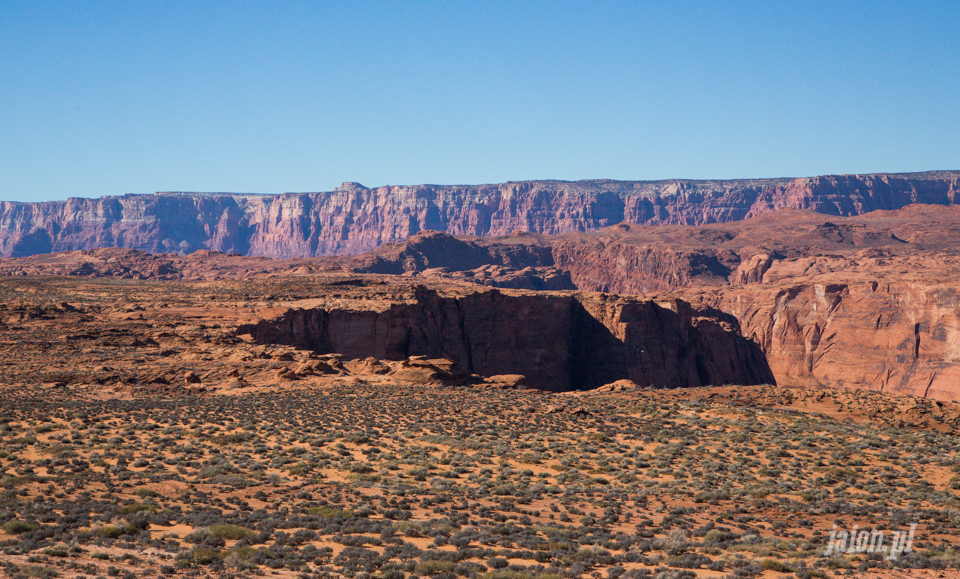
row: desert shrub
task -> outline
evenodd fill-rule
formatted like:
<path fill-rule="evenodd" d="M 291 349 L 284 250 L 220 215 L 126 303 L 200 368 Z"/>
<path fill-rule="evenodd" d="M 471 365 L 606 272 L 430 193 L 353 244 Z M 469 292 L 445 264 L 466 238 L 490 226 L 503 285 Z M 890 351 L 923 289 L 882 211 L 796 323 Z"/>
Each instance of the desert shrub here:
<path fill-rule="evenodd" d="M 228 540 L 237 540 L 249 537 L 255 535 L 257 531 L 231 524 L 217 524 L 209 526 L 209 532 L 213 535 L 220 538 Z"/>
<path fill-rule="evenodd" d="M 58 571 L 47 567 L 28 565 L 23 565 L 19 566 L 12 564 L 5 569 L 11 577 L 32 577 L 40 579 L 51 579 L 60 575 Z"/>
<path fill-rule="evenodd" d="M 201 565 L 209 564 L 221 558 L 222 554 L 219 549 L 198 545 L 191 552 L 191 558 L 194 563 Z"/>
<path fill-rule="evenodd" d="M 670 532 L 667 537 L 658 538 L 653 544 L 654 548 L 662 550 L 667 554 L 673 556 L 678 555 L 686 551 L 688 547 L 687 532 L 682 529 L 677 529 Z"/>
<path fill-rule="evenodd" d="M 254 438 L 254 435 L 248 432 L 239 432 L 237 433 L 233 433 L 215 436 L 210 440 L 215 444 L 222 446 L 236 444 L 240 444 Z"/>
<path fill-rule="evenodd" d="M 607 573 L 607 577 L 610 579 L 617 579 L 626 573 L 626 569 L 620 566 L 617 566 L 608 568 Z"/>
<path fill-rule="evenodd" d="M 456 563 L 452 561 L 429 560 L 419 562 L 416 568 L 417 572 L 423 575 L 436 575 L 445 572 L 452 572 L 456 566 Z"/>
<path fill-rule="evenodd" d="M 157 512 L 157 506 L 152 504 L 139 504 L 136 503 L 122 506 L 117 510 L 117 514 L 123 516 L 138 513 L 144 511 L 148 511 L 153 513 Z"/>
<path fill-rule="evenodd" d="M 214 534 L 208 529 L 199 529 L 191 533 L 184 537 L 184 541 L 198 545 L 201 545 L 209 547 L 223 547 L 225 543 L 224 539 Z"/>
<path fill-rule="evenodd" d="M 667 569 L 657 573 L 653 577 L 653 579 L 696 579 L 697 575 L 693 571 L 672 569 Z"/>
<path fill-rule="evenodd" d="M 713 529 L 704 534 L 704 544 L 713 546 L 714 545 L 718 545 L 735 539 L 737 535 L 718 529 Z"/>
<path fill-rule="evenodd" d="M 710 491 L 702 491 L 695 496 L 695 502 L 702 503 L 718 500 L 730 500 L 730 494 L 724 490 L 712 490 Z"/>
<path fill-rule="evenodd" d="M 236 546 L 223 553 L 222 555 L 226 563 L 235 565 L 239 562 L 244 561 L 251 561 L 257 552 L 256 548 L 249 546 Z"/>
<path fill-rule="evenodd" d="M 684 553 L 684 554 L 676 557 L 672 557 L 667 560 L 666 564 L 671 567 L 690 569 L 698 569 L 713 562 L 710 558 L 700 554 L 694 553 Z"/>
<path fill-rule="evenodd" d="M 310 514 L 321 517 L 331 519 L 343 519 L 355 517 L 355 512 L 351 510 L 334 507 L 323 506 L 325 507 L 313 507 L 308 510 Z"/>
<path fill-rule="evenodd" d="M 756 564 L 750 563 L 732 570 L 731 576 L 736 577 L 753 577 L 763 573 L 763 568 Z"/>
<path fill-rule="evenodd" d="M 34 530 L 35 527 L 23 521 L 17 520 L 11 520 L 2 525 L 2 527 L 5 532 L 9 534 L 20 534 Z"/>
<path fill-rule="evenodd" d="M 343 441 L 345 442 L 359 445 L 368 443 L 371 440 L 367 434 L 360 432 L 354 432 L 348 434 L 343 437 Z"/>
<path fill-rule="evenodd" d="M 54 557 L 67 557 L 71 554 L 68 546 L 61 544 L 59 544 L 44 550 L 44 554 Z"/>
<path fill-rule="evenodd" d="M 538 573 L 535 575 L 523 571 L 508 569 L 501 569 L 486 573 L 481 576 L 484 579 L 562 579 L 561 575 L 557 573 Z"/>
<path fill-rule="evenodd" d="M 510 563 L 504 558 L 492 558 L 486 561 L 487 566 L 494 569 L 502 569 L 507 567 Z"/>
<path fill-rule="evenodd" d="M 790 572 L 792 570 L 781 562 L 775 559 L 765 558 L 760 563 L 760 567 L 765 570 L 770 570 L 782 573 Z"/>
<path fill-rule="evenodd" d="M 469 577 L 485 572 L 488 568 L 484 565 L 479 563 L 465 561 L 457 564 L 453 571 L 456 574 L 460 576 Z"/>
<path fill-rule="evenodd" d="M 108 525 L 99 528 L 95 531 L 97 535 L 107 538 L 118 538 L 124 535 L 130 535 L 137 534 L 141 531 L 135 527 L 127 525 L 120 527 L 112 525 Z"/>

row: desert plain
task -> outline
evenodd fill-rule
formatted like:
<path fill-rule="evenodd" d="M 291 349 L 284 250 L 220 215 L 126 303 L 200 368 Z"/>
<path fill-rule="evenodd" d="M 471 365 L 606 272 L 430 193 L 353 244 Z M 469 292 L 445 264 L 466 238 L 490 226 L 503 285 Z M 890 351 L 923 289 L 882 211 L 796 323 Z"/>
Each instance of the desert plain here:
<path fill-rule="evenodd" d="M 359 358 L 264 340 L 263 321 L 281 319 L 293 310 L 382 312 L 416 300 L 426 291 L 453 298 L 500 291 L 523 297 L 524 290 L 493 290 L 466 284 L 339 272 L 210 281 L 23 276 L 0 277 L 0 529 L 0 556 L 10 577 L 409 577 L 512 579 L 579 577 L 940 577 L 957 566 L 960 472 L 955 456 L 958 404 L 856 389 L 726 385 L 655 389 L 624 379 L 590 390 L 555 392 L 529 389 L 521 375 L 474 375 L 450 360 L 413 354 L 403 359 Z M 834 529 L 903 530 L 916 523 L 912 549 L 891 562 L 884 553 L 825 553 L 825 544 Z"/>
<path fill-rule="evenodd" d="M 353 579 L 687 579 L 697 577 L 948 577 L 960 575 L 960 363 L 958 173 L 832 177 L 798 181 L 521 183 L 489 188 L 430 187 L 370 190 L 352 183 L 328 194 L 247 197 L 173 194 L 2 206 L 0 276 L 0 573 L 10 577 L 347 577 Z"/>

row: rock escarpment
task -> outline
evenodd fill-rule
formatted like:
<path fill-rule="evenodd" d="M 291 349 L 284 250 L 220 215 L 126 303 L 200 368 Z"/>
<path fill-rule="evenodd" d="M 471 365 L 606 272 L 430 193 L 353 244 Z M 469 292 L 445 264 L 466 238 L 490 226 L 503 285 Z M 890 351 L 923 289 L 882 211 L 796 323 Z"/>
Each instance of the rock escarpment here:
<path fill-rule="evenodd" d="M 736 221 L 783 208 L 805 209 L 832 215 L 854 215 L 878 209 L 896 209 L 912 203 L 955 205 L 960 184 L 958 171 L 894 175 L 852 175 L 791 179 L 708 181 L 533 181 L 477 186 L 419 186 L 366 188 L 350 182 L 331 192 L 266 195 L 165 193 L 35 203 L 0 202 L 0 257 L 120 246 L 155 253 L 188 253 L 203 249 L 282 258 L 361 253 L 427 229 L 457 235 L 487 236 L 506 235 L 518 230 L 551 235 L 596 230 L 623 222 L 653 225 L 672 224 L 698 225 Z"/>
<path fill-rule="evenodd" d="M 779 385 L 849 387 L 908 394 L 942 400 L 960 400 L 960 295 L 955 282 L 943 283 L 896 276 L 905 262 L 861 254 L 852 260 L 813 258 L 773 262 L 763 281 L 708 292 L 690 291 L 680 293 L 696 303 L 707 304 L 735 315 L 745 335 L 761 346 Z M 955 258 L 943 264 L 943 269 L 960 267 L 960 263 Z"/>
<path fill-rule="evenodd" d="M 556 236 L 515 236 L 470 241 L 456 240 L 487 246 L 550 248 L 549 255 L 528 263 L 546 265 L 568 276 L 580 290 L 638 294 L 673 295 L 735 315 L 746 337 L 760 345 L 779 384 L 843 386 L 906 393 L 943 400 L 960 400 L 960 310 L 956 291 L 960 259 L 960 208 L 917 205 L 894 211 L 880 211 L 857 217 L 835 218 L 805 211 L 783 210 L 736 223 L 700 227 L 678 226 L 644 227 L 625 223 L 597 232 Z M 439 272 L 427 269 L 419 271 L 419 277 L 457 277 L 457 272 Z"/>
<path fill-rule="evenodd" d="M 455 237 L 439 232 L 420 232 L 402 243 L 388 244 L 364 255 L 274 260 L 198 251 L 186 256 L 149 254 L 130 250 L 105 249 L 0 260 L 0 275 L 55 275 L 183 280 L 271 279 L 301 277 L 306 285 L 326 276 L 385 277 L 407 285 L 430 284 L 481 290 L 468 282 L 506 288 L 592 291 L 634 295 L 671 296 L 694 304 L 694 311 L 723 311 L 739 320 L 728 322 L 761 348 L 778 384 L 839 386 L 908 393 L 943 400 L 960 400 L 960 309 L 956 292 L 960 263 L 960 206 L 915 205 L 894 211 L 880 211 L 853 217 L 836 217 L 788 208 L 735 223 L 700 226 L 665 225 L 653 227 L 622 223 L 598 231 L 550 236 L 518 231 L 503 237 Z M 609 362 L 618 371 L 601 372 L 597 356 L 587 357 L 588 343 L 603 343 L 603 359 L 635 358 L 644 352 L 624 348 L 628 343 L 630 305 L 608 314 L 608 304 L 646 303 L 638 298 L 585 299 L 573 298 L 555 318 L 566 321 L 554 328 L 549 319 L 538 323 L 560 337 L 588 314 L 599 333 L 590 339 L 562 338 L 557 342 L 563 352 L 579 352 L 577 367 L 594 368 L 583 381 L 554 358 L 549 361 L 550 373 L 532 363 L 523 369 L 489 366 L 493 373 L 542 373 L 561 385 L 609 383 L 621 378 L 634 379 L 621 362 Z M 442 320 L 461 320 L 448 298 L 416 311 L 433 311 L 436 317 L 422 320 L 401 304 L 392 314 L 355 312 L 356 308 L 323 307 L 332 316 L 342 309 L 353 325 L 366 316 L 391 324 L 402 318 L 411 335 Z M 541 310 L 515 310 L 490 303 L 476 308 L 509 320 L 496 327 L 523 329 L 517 319 L 530 315 L 535 321 Z M 406 341 L 415 353 L 464 361 L 472 347 L 463 346 L 457 358 L 438 341 Z M 640 373 L 637 383 L 689 385 L 697 364 L 686 360 L 693 374 Z M 358 353 L 394 352 L 399 357 L 407 351 L 389 341 L 375 348 L 369 338 Z M 460 335 L 449 343 L 464 344 L 468 333 L 444 322 L 442 336 Z M 536 342 L 531 337 L 503 346 L 528 352 L 522 361 L 539 359 L 521 345 Z M 679 342 L 704 353 L 713 341 Z M 684 360 L 678 346 L 663 353 L 667 360 Z M 377 337 L 381 326 L 368 320 L 365 327 Z M 728 379 L 721 373 L 709 373 L 709 383 Z M 716 341 L 726 351 L 728 340 L 723 333 Z M 707 330 L 691 315 L 700 337 Z M 471 368 L 485 367 L 481 353 Z M 663 329 L 665 336 L 687 326 Z M 724 319 L 712 314 L 701 317 L 715 321 Z M 552 292 L 542 299 L 559 300 Z M 503 337 L 493 333 L 482 340 Z"/>
<path fill-rule="evenodd" d="M 650 301 L 611 296 L 504 294 L 495 290 L 448 298 L 423 289 L 412 303 L 394 304 L 381 311 L 319 308 L 291 310 L 277 318 L 241 327 L 237 333 L 251 334 L 258 343 L 285 344 L 324 353 L 339 353 L 346 357 L 400 360 L 415 356 L 450 359 L 471 372 L 486 376 L 522 374 L 531 388 L 554 391 L 593 388 L 622 379 L 654 387 L 681 387 L 728 383 L 755 384 L 774 380 L 757 346 L 742 338 L 734 318 L 708 309 L 695 310 L 681 300 Z"/>

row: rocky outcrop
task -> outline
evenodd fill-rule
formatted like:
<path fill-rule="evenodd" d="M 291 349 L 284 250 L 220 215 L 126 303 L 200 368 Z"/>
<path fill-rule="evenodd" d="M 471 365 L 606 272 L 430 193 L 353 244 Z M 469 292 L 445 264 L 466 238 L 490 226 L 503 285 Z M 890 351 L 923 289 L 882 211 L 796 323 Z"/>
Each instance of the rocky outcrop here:
<path fill-rule="evenodd" d="M 420 290 L 413 303 L 395 304 L 382 311 L 315 308 L 290 310 L 278 318 L 240 327 L 237 334 L 250 334 L 258 343 L 285 344 L 322 353 L 338 353 L 347 358 L 401 360 L 417 355 L 452 360 L 467 370 L 485 376 L 523 374 L 529 387 L 552 391 L 593 388 L 625 378 L 644 386 L 679 387 L 732 383 L 747 384 L 770 382 L 774 380 L 757 346 L 741 337 L 735 319 L 712 309 L 695 310 L 682 300 L 646 301 L 615 296 L 502 294 L 496 290 L 447 298 L 429 290 Z"/>
<path fill-rule="evenodd" d="M 162 193 L 36 203 L 0 202 L 0 257 L 108 247 L 124 247 L 156 253 L 188 253 L 204 249 L 254 256 L 295 257 L 361 253 L 430 229 L 456 235 L 493 236 L 525 231 L 546 234 L 591 231 L 624 222 L 653 225 L 672 224 L 698 225 L 729 222 L 784 208 L 806 209 L 832 215 L 853 215 L 880 209 L 896 209 L 912 203 L 955 205 L 960 185 L 959 172 L 934 172 L 898 175 L 851 175 L 793 179 L 706 181 L 536 181 L 474 186 L 422 186 L 368 188 L 350 182 L 331 192 L 272 195 Z"/>
<path fill-rule="evenodd" d="M 842 259 L 807 258 L 786 262 L 774 262 L 765 277 L 768 281 L 714 291 L 680 293 L 695 303 L 713 306 L 736 316 L 746 337 L 760 345 L 780 386 L 833 386 L 903 393 L 942 400 L 960 400 L 960 294 L 955 283 L 949 283 L 898 279 L 888 274 L 904 264 L 885 258 L 871 258 L 862 255 L 846 265 Z M 953 260 L 943 265 L 945 269 L 959 265 Z M 829 273 L 815 273 L 827 264 Z M 803 278 L 793 275 L 802 271 L 808 272 Z"/>
<path fill-rule="evenodd" d="M 857 217 L 834 217 L 790 208 L 730 224 L 649 227 L 623 223 L 599 231 L 552 236 L 515 232 L 500 238 L 459 238 L 438 232 L 421 232 L 401 243 L 387 244 L 365 255 L 283 260 L 244 257 L 201 251 L 185 256 L 150 254 L 133 250 L 103 249 L 0 260 L 0 275 L 59 275 L 145 279 L 219 279 L 303 277 L 304 288 L 297 296 L 314 296 L 313 280 L 339 276 L 372 294 L 380 277 L 410 288 L 424 283 L 472 294 L 479 288 L 461 282 L 539 290 L 569 290 L 671 296 L 696 304 L 690 319 L 697 330 L 661 352 L 667 368 L 684 358 L 669 353 L 692 347 L 707 360 L 723 359 L 731 344 L 725 332 L 736 325 L 765 354 L 767 363 L 779 384 L 841 386 L 908 393 L 943 400 L 960 400 L 960 307 L 957 303 L 957 280 L 960 262 L 960 206 L 913 205 L 896 211 L 879 211 Z M 631 347 L 630 328 L 657 326 L 626 323 L 643 298 L 588 298 L 567 292 L 542 296 L 543 301 L 572 300 L 547 316 L 531 295 L 520 299 L 447 297 L 421 305 L 397 304 L 392 312 L 358 312 L 352 307 L 324 306 L 325 316 L 341 325 L 324 335 L 354 337 L 343 343 L 310 346 L 322 351 L 339 351 L 356 343 L 356 355 L 388 352 L 403 360 L 407 351 L 462 361 L 474 345 L 504 338 L 503 351 L 516 348 L 523 354 L 517 359 L 496 355 L 524 367 L 497 367 L 477 353 L 472 369 L 484 368 L 495 374 L 540 374 L 548 388 L 610 383 L 639 371 L 631 363 L 654 346 Z M 643 370 L 638 384 L 695 384 L 696 363 L 686 360 L 687 373 Z M 528 331 L 560 336 L 560 352 L 542 369 L 530 362 L 547 356 L 523 345 L 544 344 L 544 338 L 523 334 L 525 319 L 533 320 Z M 661 329 L 667 343 L 688 330 L 682 325 Z M 588 378 L 582 378 L 558 361 L 572 356 Z M 470 320 L 470 327 L 498 328 L 476 337 L 458 324 Z M 388 341 L 382 327 L 409 328 Z M 409 302 L 410 298 L 381 292 L 377 299 Z M 709 370 L 710 382 L 738 375 Z M 464 306 L 488 316 L 479 324 L 475 314 L 460 313 Z M 716 340 L 703 338 L 711 327 L 720 327 Z M 321 316 L 312 305 L 297 316 Z M 600 354 L 590 354 L 593 343 L 603 344 Z M 361 325 L 373 336 L 359 339 Z M 591 335 L 584 328 L 597 330 L 591 339 L 569 337 Z M 412 339 L 422 334 L 444 339 Z M 720 353 L 705 354 L 717 343 Z"/>

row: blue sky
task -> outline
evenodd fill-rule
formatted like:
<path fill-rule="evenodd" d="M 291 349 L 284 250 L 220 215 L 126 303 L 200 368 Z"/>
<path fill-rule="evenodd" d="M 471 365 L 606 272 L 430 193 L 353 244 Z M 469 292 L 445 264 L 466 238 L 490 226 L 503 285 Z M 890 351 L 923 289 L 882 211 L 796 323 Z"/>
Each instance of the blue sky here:
<path fill-rule="evenodd" d="M 960 169 L 960 2 L 428 2 L 6 2 L 0 3 L 0 200 L 32 201 L 171 190 L 265 192 L 329 190 L 348 180 L 366 184 L 476 184 L 531 179 L 591 179 L 727 178 Z"/>

